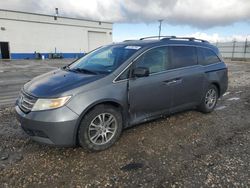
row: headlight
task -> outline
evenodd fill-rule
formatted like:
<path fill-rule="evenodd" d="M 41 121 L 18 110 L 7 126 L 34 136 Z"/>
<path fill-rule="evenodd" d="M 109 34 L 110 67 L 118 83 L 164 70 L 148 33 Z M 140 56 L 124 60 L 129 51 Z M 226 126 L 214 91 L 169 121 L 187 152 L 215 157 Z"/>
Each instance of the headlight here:
<path fill-rule="evenodd" d="M 67 96 L 65 97 L 50 99 L 38 99 L 35 103 L 31 111 L 37 111 L 53 109 L 61 107 L 71 98 L 71 96 Z"/>

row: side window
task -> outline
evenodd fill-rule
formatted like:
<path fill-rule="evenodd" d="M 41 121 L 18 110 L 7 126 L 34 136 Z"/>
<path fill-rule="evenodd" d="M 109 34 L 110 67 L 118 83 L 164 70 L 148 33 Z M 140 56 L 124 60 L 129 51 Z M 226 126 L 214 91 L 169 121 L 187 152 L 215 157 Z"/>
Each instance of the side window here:
<path fill-rule="evenodd" d="M 169 62 L 168 47 L 160 47 L 150 50 L 142 55 L 135 63 L 135 67 L 144 67 L 148 68 L 150 73 L 155 73 L 164 71 L 168 69 L 169 69 Z"/>
<path fill-rule="evenodd" d="M 117 80 L 119 81 L 120 80 L 124 80 L 129 78 L 129 72 L 130 68 L 127 68 L 129 69 L 125 69 L 127 70 L 125 71 L 121 74 Z"/>
<path fill-rule="evenodd" d="M 199 64 L 204 65 L 209 65 L 211 64 L 220 62 L 220 60 L 216 54 L 211 50 L 206 48 L 202 48 L 198 47 L 197 49 L 198 53 L 198 58 Z"/>
<path fill-rule="evenodd" d="M 171 62 L 172 66 L 171 67 L 172 69 L 184 67 L 195 65 L 197 64 L 197 55 L 196 48 L 191 46 L 171 46 Z"/>

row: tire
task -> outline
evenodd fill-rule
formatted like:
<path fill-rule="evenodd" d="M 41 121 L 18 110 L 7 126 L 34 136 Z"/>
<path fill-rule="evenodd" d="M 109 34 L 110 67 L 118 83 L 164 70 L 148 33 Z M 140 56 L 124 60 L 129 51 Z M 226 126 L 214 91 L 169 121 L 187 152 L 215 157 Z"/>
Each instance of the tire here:
<path fill-rule="evenodd" d="M 218 97 L 219 96 L 218 93 L 218 88 L 214 85 L 210 85 L 206 91 L 204 96 L 203 97 L 201 104 L 198 107 L 199 111 L 203 112 L 204 113 L 209 113 L 213 111 L 217 103 Z"/>
<path fill-rule="evenodd" d="M 108 148 L 114 144 L 119 138 L 121 134 L 123 126 L 122 117 L 120 110 L 110 105 L 98 105 L 85 115 L 82 120 L 78 131 L 78 142 L 80 146 L 87 150 L 92 151 L 99 151 L 104 150 Z"/>

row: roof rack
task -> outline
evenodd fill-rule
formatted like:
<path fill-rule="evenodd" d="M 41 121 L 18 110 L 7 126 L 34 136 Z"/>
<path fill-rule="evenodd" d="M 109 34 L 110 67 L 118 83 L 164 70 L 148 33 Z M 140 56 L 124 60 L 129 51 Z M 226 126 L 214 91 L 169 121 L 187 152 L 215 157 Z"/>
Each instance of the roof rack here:
<path fill-rule="evenodd" d="M 155 38 L 159 40 L 183 40 L 194 41 L 199 42 L 210 43 L 207 41 L 202 39 L 198 39 L 193 37 L 184 37 L 168 36 L 152 36 L 148 37 L 140 38 L 139 40 L 153 39 Z"/>
<path fill-rule="evenodd" d="M 141 40 L 152 39 L 156 38 L 157 39 L 170 38 L 177 38 L 174 36 L 148 36 L 150 37 L 145 37 L 138 39 Z"/>
<path fill-rule="evenodd" d="M 207 40 L 199 39 L 192 37 L 174 37 L 170 38 L 164 38 L 160 40 L 184 40 L 193 41 L 200 42 L 209 43 Z"/>
<path fill-rule="evenodd" d="M 130 39 L 129 40 L 125 40 L 122 42 L 128 42 L 135 41 L 137 40 Z"/>

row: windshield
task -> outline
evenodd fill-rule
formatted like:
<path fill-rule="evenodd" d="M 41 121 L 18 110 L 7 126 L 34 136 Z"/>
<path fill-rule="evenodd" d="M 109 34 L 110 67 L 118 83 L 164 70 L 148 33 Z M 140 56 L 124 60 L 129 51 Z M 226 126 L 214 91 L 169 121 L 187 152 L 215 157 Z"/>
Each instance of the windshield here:
<path fill-rule="evenodd" d="M 114 45 L 112 46 L 108 46 L 98 49 L 83 57 L 78 60 L 69 66 L 68 69 L 69 70 L 87 73 L 96 73 L 107 74 L 112 72 L 117 68 L 135 53 L 141 47 L 137 46 L 122 46 Z"/>

